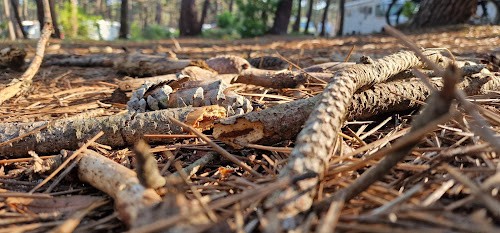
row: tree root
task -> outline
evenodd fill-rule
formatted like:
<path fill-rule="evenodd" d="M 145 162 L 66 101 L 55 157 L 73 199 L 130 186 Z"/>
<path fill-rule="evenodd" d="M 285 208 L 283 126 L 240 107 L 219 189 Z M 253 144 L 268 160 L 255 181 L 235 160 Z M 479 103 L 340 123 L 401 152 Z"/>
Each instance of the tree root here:
<path fill-rule="evenodd" d="M 78 142 L 89 139 L 100 131 L 104 132 L 107 136 L 99 138 L 98 143 L 104 144 L 114 147 L 132 145 L 145 134 L 178 134 L 183 132 L 182 128 L 173 125 L 167 117 L 172 116 L 189 125 L 194 125 L 197 129 L 204 130 L 211 128 L 211 125 L 214 120 L 225 117 L 226 113 L 223 107 L 215 106 L 208 106 L 197 108 L 189 107 L 172 109 L 143 113 L 84 119 L 61 120 L 57 121 L 50 126 L 38 132 L 11 143 L 0 148 L 0 155 L 7 157 L 20 157 L 27 154 L 30 149 L 40 154 L 57 152 L 62 149 L 74 149 L 79 148 Z M 10 123 L 0 124 L 0 141 L 5 141 L 17 137 L 25 132 L 32 131 L 49 123 L 44 121 L 43 122 L 25 123 Z"/>

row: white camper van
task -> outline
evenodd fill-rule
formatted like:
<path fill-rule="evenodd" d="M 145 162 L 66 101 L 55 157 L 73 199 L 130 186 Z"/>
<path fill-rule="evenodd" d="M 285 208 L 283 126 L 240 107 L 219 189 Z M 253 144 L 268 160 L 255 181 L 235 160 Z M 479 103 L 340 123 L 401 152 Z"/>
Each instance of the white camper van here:
<path fill-rule="evenodd" d="M 356 0 L 345 3 L 345 13 L 344 26 L 343 30 L 345 35 L 374 33 L 375 32 L 380 32 L 385 25 L 387 25 L 385 16 L 391 0 Z M 405 0 L 398 0 L 391 10 L 396 11 L 404 5 Z M 406 22 L 408 19 L 401 15 L 399 19 L 400 23 Z M 391 17 L 390 15 L 391 21 L 395 21 L 396 15 L 392 15 L 396 12 L 392 12 Z"/>

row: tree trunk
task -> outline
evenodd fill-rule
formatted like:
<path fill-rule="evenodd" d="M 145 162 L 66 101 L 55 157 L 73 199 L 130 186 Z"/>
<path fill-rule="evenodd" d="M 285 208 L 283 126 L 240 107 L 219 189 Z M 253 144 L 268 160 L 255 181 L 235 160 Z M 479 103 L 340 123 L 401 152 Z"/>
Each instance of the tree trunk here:
<path fill-rule="evenodd" d="M 410 23 L 410 28 L 418 28 L 434 26 L 447 25 L 455 24 L 464 23 L 476 12 L 477 8 L 477 1 L 465 0 L 422 0 L 420 6 L 419 10 L 413 19 Z"/>
<path fill-rule="evenodd" d="M 181 10 L 180 15 L 179 26 L 180 36 L 192 36 L 197 35 L 201 33 L 201 28 L 197 19 L 197 17 L 196 0 L 182 0 L 181 5 Z"/>
<path fill-rule="evenodd" d="M 210 2 L 209 0 L 205 0 L 203 5 L 201 19 L 200 17 L 199 28 L 199 32 L 201 33 L 203 25 L 205 21 L 207 13 L 209 8 Z"/>
<path fill-rule="evenodd" d="M 40 28 L 41 29 L 43 27 L 44 23 L 44 14 L 43 1 L 41 0 L 36 0 L 37 17 L 39 22 Z"/>
<path fill-rule="evenodd" d="M 16 39 L 16 35 L 14 26 L 13 19 L 10 15 L 10 9 L 9 2 L 8 0 L 4 0 L 4 7 L 5 15 L 7 19 L 8 23 L 9 33 L 11 40 L 15 40 Z"/>
<path fill-rule="evenodd" d="M 326 26 L 328 15 L 329 8 L 331 0 L 327 0 L 322 19 L 322 24 L 320 36 L 325 36 L 326 34 Z"/>
<path fill-rule="evenodd" d="M 311 21 L 312 12 L 314 3 L 314 0 L 309 0 L 309 6 L 307 14 L 307 20 L 304 31 L 305 34 L 308 34 L 309 26 L 309 25 Z"/>
<path fill-rule="evenodd" d="M 102 1 L 100 0 L 96 0 L 94 14 L 97 15 L 101 15 L 102 13 L 102 3 L 101 5 Z M 72 1 L 73 3 L 73 0 Z"/>
<path fill-rule="evenodd" d="M 336 35 L 338 36 L 342 36 L 343 34 L 344 19 L 345 11 L 345 0 L 340 0 L 339 3 L 339 7 L 338 20 L 339 24 L 338 25 L 338 29 Z"/>
<path fill-rule="evenodd" d="M 76 37 L 78 32 L 78 28 L 77 13 L 77 0 L 71 0 L 71 12 L 72 30 L 72 37 Z"/>
<path fill-rule="evenodd" d="M 297 3 L 298 1 L 298 10 L 295 22 L 292 29 L 293 32 L 299 32 L 300 28 L 301 14 L 301 8 L 302 8 L 301 4 L 302 0 L 298 0 Z"/>
<path fill-rule="evenodd" d="M 13 16 L 15 17 L 16 21 L 17 29 L 19 30 L 16 30 L 17 36 L 19 38 L 27 38 L 27 35 L 22 24 L 22 21 L 19 12 L 19 0 L 11 0 L 12 7 L 11 7 L 14 14 Z"/>
<path fill-rule="evenodd" d="M 293 2 L 293 0 L 281 0 L 278 4 L 274 19 L 273 27 L 270 29 L 269 33 L 272 34 L 279 35 L 283 35 L 287 34 L 287 31 L 289 23 L 292 10 Z"/>
<path fill-rule="evenodd" d="M 230 9 L 228 9 L 231 14 L 233 11 L 234 0 L 230 0 L 229 3 L 229 7 L 228 8 Z"/>
<path fill-rule="evenodd" d="M 156 8 L 155 23 L 158 25 L 162 25 L 162 17 L 163 19 L 162 15 L 163 11 L 162 13 L 163 8 L 162 10 L 162 5 L 161 1 L 157 1 L 156 4 Z"/>
<path fill-rule="evenodd" d="M 128 0 L 122 0 L 121 7 L 120 24 L 121 24 L 120 28 L 119 37 L 121 39 L 127 39 L 128 37 L 129 32 L 128 21 Z"/>
<path fill-rule="evenodd" d="M 61 38 L 61 34 L 59 28 L 59 26 L 57 20 L 57 15 L 55 11 L 55 0 L 49 0 L 49 4 L 50 12 L 52 18 L 52 22 L 54 30 L 54 33 L 52 34 L 52 38 Z"/>

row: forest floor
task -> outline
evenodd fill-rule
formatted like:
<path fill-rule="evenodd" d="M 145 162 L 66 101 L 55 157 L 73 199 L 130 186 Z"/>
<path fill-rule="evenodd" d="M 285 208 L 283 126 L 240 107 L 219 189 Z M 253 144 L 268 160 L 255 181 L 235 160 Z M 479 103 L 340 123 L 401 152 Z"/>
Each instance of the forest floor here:
<path fill-rule="evenodd" d="M 341 211 L 336 230 L 340 232 L 409 232 L 433 231 L 466 232 L 499 230 L 500 218 L 480 201 L 474 202 L 474 188 L 443 174 L 443 169 L 429 156 L 451 148 L 467 148 L 482 141 L 455 122 L 428 135 L 400 166 L 357 198 L 345 204 Z M 362 55 L 376 59 L 405 49 L 395 38 L 384 34 L 362 36 L 349 36 L 338 38 L 319 38 L 304 36 L 269 36 L 257 38 L 226 41 L 200 38 L 186 38 L 141 42 L 104 42 L 51 40 L 45 54 L 63 54 L 90 55 L 93 49 L 103 49 L 109 45 L 114 53 L 124 53 L 123 48 L 146 54 L 162 54 L 173 52 L 177 58 L 205 60 L 220 55 L 236 55 L 246 58 L 281 55 L 302 68 L 333 61 L 342 62 L 350 55 L 349 61 L 358 61 Z M 0 105 L 0 123 L 27 123 L 79 116 L 94 117 L 121 115 L 127 112 L 126 99 L 114 96 L 120 81 L 135 78 L 119 73 L 112 67 L 42 66 L 33 79 L 33 89 L 29 94 L 16 97 Z M 51 173 L 26 172 L 35 165 L 29 161 L 18 162 L 8 155 L 1 154 L 0 162 L 0 232 L 45 232 L 63 224 L 66 220 L 91 204 L 110 198 L 106 194 L 79 180 L 75 172 L 67 174 L 49 193 L 53 204 L 26 194 Z M 252 177 L 240 169 L 221 176 L 227 166 L 236 167 L 230 161 L 223 159 L 211 163 L 191 177 L 191 181 L 180 188 L 187 199 L 197 200 L 200 196 L 227 200 L 228 204 L 212 209 L 218 220 L 206 222 L 192 232 L 227 227 L 230 231 L 247 230 L 258 232 L 267 227 L 261 204 L 244 205 L 242 200 L 232 201 L 231 197 L 258 188 L 276 178 L 289 153 L 248 148 L 237 150 L 216 141 L 229 151 L 248 163 L 260 173 L 265 174 L 268 180 Z M 408 38 L 423 48 L 441 48 L 444 55 L 452 53 L 457 60 L 466 60 L 478 63 L 500 53 L 500 26 L 466 26 L 433 29 L 425 32 L 409 33 Z M 167 140 L 152 146 L 158 164 L 164 175 L 176 173 L 175 160 L 184 168 L 212 150 L 210 146 L 196 138 Z M 401 122 L 411 118 L 412 111 L 394 113 L 347 123 L 360 136 L 366 134 L 360 142 L 350 129 L 343 129 L 350 147 L 354 150 L 387 137 L 400 123 L 404 129 L 410 126 Z M 442 159 L 457 168 L 468 168 L 460 171 L 479 187 L 486 180 L 499 174 L 500 160 L 493 150 L 483 148 L 477 153 L 465 153 L 460 156 Z M 120 232 L 128 229 L 115 212 L 114 203 L 108 202 L 83 214 L 76 232 Z M 234 88 L 239 93 L 244 93 L 255 102 L 270 106 L 292 101 L 296 98 L 285 90 L 238 84 Z M 320 183 L 315 201 L 319 202 L 335 191 L 350 184 L 355 177 L 370 166 L 328 177 Z M 101 149 L 101 153 L 130 168 L 134 168 L 132 145 L 128 147 Z M 485 107 L 498 115 L 500 111 L 498 103 L 500 89 L 488 94 L 474 97 Z M 326 214 L 319 211 L 315 214 L 308 214 L 301 226 L 306 232 L 319 229 Z M 0 69 L 0 89 L 4 89 L 12 79 L 21 76 L 24 72 L 10 69 Z M 10 45 L 24 47 L 28 52 L 27 58 L 33 57 L 36 41 L 16 43 L 0 40 L 0 49 Z M 397 204 L 392 202 L 421 181 L 426 185 Z M 500 199 L 498 193 L 499 183 L 497 179 L 485 193 L 498 203 Z M 292 140 L 274 144 L 280 148 L 294 146 Z M 391 208 L 377 214 L 370 211 L 390 204 Z M 175 226 L 197 225 L 181 219 Z M 365 133 L 379 124 L 385 124 L 370 135 Z M 165 213 L 162 217 L 166 221 L 179 215 Z M 55 178 L 36 192 L 44 192 Z M 491 72 L 497 72 L 498 65 L 489 66 Z M 354 156 L 345 161 L 357 161 L 360 156 Z M 27 195 L 9 196 L 10 191 Z M 313 95 L 321 90 L 315 90 L 307 95 Z M 498 133 L 499 124 L 492 127 Z M 264 197 L 260 197 L 255 203 L 260 203 Z M 160 190 L 162 196 L 168 191 Z M 390 116 L 393 120 L 383 121 Z M 81 203 L 74 206 L 68 203 Z M 193 219 L 198 215 L 191 213 Z M 169 157 L 173 153 L 177 158 Z"/>

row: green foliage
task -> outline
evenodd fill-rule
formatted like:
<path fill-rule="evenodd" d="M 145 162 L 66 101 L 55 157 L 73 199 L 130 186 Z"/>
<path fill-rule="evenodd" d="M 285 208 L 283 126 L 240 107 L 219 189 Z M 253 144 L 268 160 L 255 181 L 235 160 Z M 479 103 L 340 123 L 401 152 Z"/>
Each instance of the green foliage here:
<path fill-rule="evenodd" d="M 174 37 L 178 35 L 178 31 L 173 33 L 171 32 L 166 28 L 160 25 L 155 24 L 151 25 L 148 25 L 143 31 L 137 22 L 133 22 L 130 28 L 130 40 L 140 41 L 147 40 L 154 40 L 165 39 L 169 38 Z"/>
<path fill-rule="evenodd" d="M 78 6 L 77 12 L 78 32 L 76 38 L 88 39 L 88 34 L 90 27 L 94 26 L 97 27 L 96 21 L 102 19 L 102 16 L 89 15 L 85 14 L 82 8 Z M 62 32 L 67 36 L 71 35 L 72 27 L 72 16 L 71 3 L 68 1 L 63 3 L 62 7 L 56 4 L 56 11 L 58 14 L 58 21 L 62 27 Z"/>
<path fill-rule="evenodd" d="M 240 18 L 241 22 L 238 27 L 238 30 L 242 37 L 252 37 L 264 35 L 268 31 L 269 27 L 268 24 L 269 16 L 273 16 L 274 14 L 279 0 L 249 0 L 245 1 L 241 0 L 237 0 L 236 2 L 238 6 L 238 18 Z"/>
<path fill-rule="evenodd" d="M 233 16 L 231 12 L 225 12 L 217 16 L 217 21 L 216 23 L 219 28 L 224 28 L 222 29 L 230 28 L 236 26 L 237 22 L 235 18 Z"/>
<path fill-rule="evenodd" d="M 228 40 L 237 39 L 241 38 L 240 34 L 238 32 L 235 28 L 214 28 L 202 32 L 202 36 L 206 38 L 210 38 Z"/>
<path fill-rule="evenodd" d="M 159 25 L 153 24 L 155 25 L 148 25 L 144 31 L 144 38 L 150 40 L 155 40 L 169 38 L 174 35 L 169 31 L 169 30 Z"/>
<path fill-rule="evenodd" d="M 410 1 L 406 1 L 402 8 L 402 15 L 408 18 L 412 18 L 416 12 L 417 8 L 416 4 L 414 2 Z"/>

